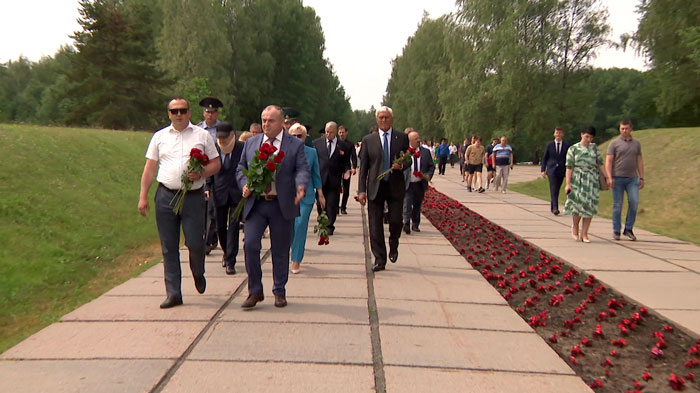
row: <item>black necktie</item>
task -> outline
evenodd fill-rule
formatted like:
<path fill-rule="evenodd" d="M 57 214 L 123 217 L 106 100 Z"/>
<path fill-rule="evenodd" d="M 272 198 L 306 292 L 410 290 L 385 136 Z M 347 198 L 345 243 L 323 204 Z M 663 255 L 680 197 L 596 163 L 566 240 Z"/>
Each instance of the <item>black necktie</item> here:
<path fill-rule="evenodd" d="M 558 155 L 560 152 L 560 142 L 556 142 L 556 151 Z"/>
<path fill-rule="evenodd" d="M 332 148 L 332 140 L 328 140 L 328 155 L 330 159 Z"/>
<path fill-rule="evenodd" d="M 417 158 L 415 155 L 413 158 L 414 167 L 414 171 L 418 171 L 418 163 Z"/>
<path fill-rule="evenodd" d="M 227 169 L 228 169 L 229 165 L 229 161 L 230 161 L 229 157 L 229 153 L 228 153 L 224 155 L 223 160 L 223 167 Z"/>

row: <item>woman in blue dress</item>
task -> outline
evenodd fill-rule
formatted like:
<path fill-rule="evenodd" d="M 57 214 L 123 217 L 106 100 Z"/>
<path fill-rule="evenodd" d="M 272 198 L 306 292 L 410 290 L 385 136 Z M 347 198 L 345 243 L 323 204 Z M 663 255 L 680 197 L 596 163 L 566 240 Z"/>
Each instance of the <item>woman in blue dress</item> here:
<path fill-rule="evenodd" d="M 319 202 L 324 210 L 326 202 L 322 190 L 322 186 L 320 174 L 320 168 L 316 149 L 308 146 L 304 146 L 307 162 L 310 168 L 311 174 L 311 180 L 307 186 L 305 195 L 300 204 L 300 215 L 294 219 L 294 230 L 291 251 L 291 273 L 296 274 L 300 273 L 300 264 L 303 259 L 304 255 L 308 227 L 310 215 L 315 202 L 315 197 L 314 188 L 318 195 Z M 298 123 L 290 127 L 289 134 L 305 141 L 307 136 L 307 129 L 302 125 Z"/>

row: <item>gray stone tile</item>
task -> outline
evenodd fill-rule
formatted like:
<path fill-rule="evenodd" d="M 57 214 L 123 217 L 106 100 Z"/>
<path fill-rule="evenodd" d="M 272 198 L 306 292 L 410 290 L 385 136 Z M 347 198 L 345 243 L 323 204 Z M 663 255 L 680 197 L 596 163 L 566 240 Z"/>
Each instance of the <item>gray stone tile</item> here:
<path fill-rule="evenodd" d="M 268 307 L 274 302 L 274 298 L 270 297 L 269 302 L 267 297 L 253 312 L 244 310 L 239 306 L 247 296 L 239 296 L 220 314 L 220 320 L 225 321 L 272 322 L 326 323 L 369 324 L 368 304 L 366 299 L 287 297 L 288 306 L 283 308 Z"/>
<path fill-rule="evenodd" d="M 535 333 L 517 333 L 488 331 L 388 326 L 380 326 L 382 353 L 385 366 L 403 365 L 416 366 L 468 368 L 475 369 L 574 374 L 562 359 Z"/>
<path fill-rule="evenodd" d="M 209 321 L 229 297 L 224 296 L 192 296 L 184 299 L 184 305 L 164 310 L 159 308 L 160 303 L 164 300 L 165 296 L 102 296 L 62 317 L 62 321 L 169 321 Z"/>
<path fill-rule="evenodd" d="M 206 322 L 65 322 L 52 324 L 0 355 L 1 359 L 102 359 L 106 358 L 121 359 L 134 359 L 177 358 L 183 353 L 205 326 Z"/>
<path fill-rule="evenodd" d="M 212 295 L 217 296 L 227 296 L 233 293 L 247 277 L 244 270 L 239 274 L 227 277 L 209 277 L 205 275 L 207 281 L 207 285 L 205 294 L 199 294 L 195 288 L 193 279 L 183 277 L 181 286 L 184 302 L 188 301 L 187 297 Z M 106 293 L 106 295 L 160 295 L 165 296 L 165 286 L 163 278 L 151 277 L 136 277 L 114 288 Z"/>
<path fill-rule="evenodd" d="M 526 332 L 533 332 L 525 321 L 521 318 L 507 305 L 492 305 L 453 303 L 443 303 L 431 301 L 410 301 L 383 299 L 377 299 L 377 307 L 380 324 L 388 324 L 443 327 L 456 328 L 466 328 L 496 330 L 510 330 Z"/>
<path fill-rule="evenodd" d="M 263 323 L 217 322 L 190 354 L 189 359 L 196 360 L 272 361 L 371 364 L 372 356 L 369 326 L 353 325 L 278 323 Z M 252 314 L 260 310 L 249 310 Z"/>
<path fill-rule="evenodd" d="M 169 382 L 163 391 L 165 393 L 214 392 L 306 393 L 347 392 L 375 392 L 373 370 L 372 366 L 279 363 L 186 361 Z"/>
<path fill-rule="evenodd" d="M 688 272 L 684 273 L 665 273 L 623 272 L 601 272 L 596 273 L 596 276 L 610 286 L 643 304 L 654 309 L 685 309 L 700 310 L 700 275 Z"/>
<path fill-rule="evenodd" d="M 414 367 L 385 367 L 387 392 L 417 393 L 432 392 L 490 393 L 534 392 L 543 393 L 590 393 L 591 391 L 580 377 L 565 375 L 549 375 L 486 371 L 412 368 Z"/>
<path fill-rule="evenodd" d="M 74 393 L 89 392 L 93 393 L 150 392 L 157 382 L 173 364 L 175 360 L 132 360 L 72 360 L 0 361 L 0 391 L 18 393 Z"/>

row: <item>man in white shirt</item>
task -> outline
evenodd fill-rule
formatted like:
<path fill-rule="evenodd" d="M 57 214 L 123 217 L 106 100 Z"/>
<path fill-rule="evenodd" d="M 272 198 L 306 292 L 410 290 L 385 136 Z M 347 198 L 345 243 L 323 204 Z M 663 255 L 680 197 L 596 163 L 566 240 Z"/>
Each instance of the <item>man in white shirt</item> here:
<path fill-rule="evenodd" d="M 205 179 L 217 172 L 221 167 L 214 141 L 207 131 L 190 123 L 191 112 L 187 100 L 180 98 L 173 98 L 168 105 L 169 117 L 172 123 L 154 134 L 150 142 L 146 155 L 147 159 L 142 176 L 138 210 L 144 217 L 149 209 L 148 193 L 157 171 L 158 188 L 155 195 L 156 220 L 163 254 L 166 291 L 167 298 L 159 307 L 168 308 L 182 304 L 179 238 L 181 226 L 185 236 L 185 243 L 189 251 L 189 260 L 196 288 L 199 293 L 204 293 L 207 284 L 204 277 L 205 243 L 203 238 L 204 226 L 205 200 L 203 190 Z M 184 188 L 181 178 L 188 165 L 192 148 L 198 148 L 211 159 L 202 174 L 191 172 L 186 175 L 192 183 L 191 189 L 184 195 L 184 207 L 179 215 L 173 211 L 173 200 L 178 190 Z"/>

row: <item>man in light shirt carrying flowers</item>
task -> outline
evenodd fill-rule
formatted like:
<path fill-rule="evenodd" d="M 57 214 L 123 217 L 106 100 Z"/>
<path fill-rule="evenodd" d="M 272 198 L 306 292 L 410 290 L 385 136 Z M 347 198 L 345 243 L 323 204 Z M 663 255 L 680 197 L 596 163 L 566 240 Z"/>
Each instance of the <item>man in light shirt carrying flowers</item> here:
<path fill-rule="evenodd" d="M 185 236 L 185 243 L 189 251 L 189 260 L 196 288 L 199 293 L 204 293 L 206 286 L 204 266 L 205 257 L 204 228 L 205 199 L 203 189 L 205 179 L 219 171 L 221 164 L 213 140 L 207 131 L 190 123 L 191 112 L 187 100 L 180 98 L 173 98 L 168 105 L 168 115 L 172 123 L 154 134 L 146 152 L 146 162 L 142 176 L 138 210 L 144 217 L 149 209 L 148 193 L 155 177 L 159 183 L 154 202 L 156 219 L 163 255 L 166 292 L 167 298 L 159 307 L 168 308 L 182 304 L 181 277 L 179 246 L 180 226 Z M 194 148 L 208 156 L 210 162 L 199 171 L 189 171 L 190 155 Z M 178 201 L 178 192 L 183 199 L 181 210 L 174 208 Z M 186 171 L 187 182 L 182 179 Z"/>

